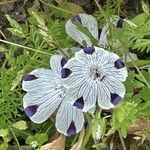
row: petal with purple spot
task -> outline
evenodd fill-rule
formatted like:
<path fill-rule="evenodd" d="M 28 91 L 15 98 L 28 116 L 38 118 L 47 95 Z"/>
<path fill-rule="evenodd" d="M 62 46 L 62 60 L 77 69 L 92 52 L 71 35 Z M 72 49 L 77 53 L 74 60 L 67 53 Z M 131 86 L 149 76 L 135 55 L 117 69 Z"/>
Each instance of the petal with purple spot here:
<path fill-rule="evenodd" d="M 61 71 L 61 78 L 66 78 L 73 72 L 68 68 L 62 68 Z"/>
<path fill-rule="evenodd" d="M 61 105 L 57 113 L 56 118 L 56 127 L 58 132 L 62 133 L 67 136 L 70 136 L 80 132 L 83 127 L 84 123 L 84 119 L 83 112 L 79 109 L 73 106 L 68 102 L 67 102 L 64 100 Z"/>
<path fill-rule="evenodd" d="M 87 54 L 93 54 L 95 50 L 96 49 L 92 46 L 90 47 L 83 48 L 83 51 Z"/>
<path fill-rule="evenodd" d="M 73 106 L 77 107 L 79 109 L 83 109 L 84 105 L 84 102 L 83 97 L 78 98 L 74 103 Z"/>
<path fill-rule="evenodd" d="M 71 19 L 72 23 L 76 23 L 78 20 L 78 22 L 82 23 L 81 20 L 80 16 L 78 15 L 75 16 Z"/>
<path fill-rule="evenodd" d="M 30 81 L 38 79 L 38 77 L 35 77 L 37 76 L 30 74 L 28 74 L 24 76 L 23 80 L 26 81 Z"/>
<path fill-rule="evenodd" d="M 62 67 L 66 62 L 65 58 L 63 56 L 59 55 L 53 55 L 50 59 L 50 64 L 52 71 L 53 71 L 58 74 L 60 75 L 60 72 Z"/>
<path fill-rule="evenodd" d="M 111 101 L 113 105 L 117 105 L 121 100 L 122 99 L 119 95 L 115 93 L 111 93 Z"/>
<path fill-rule="evenodd" d="M 76 128 L 74 122 L 72 121 L 67 131 L 67 135 L 70 136 L 77 134 L 76 133 Z"/>
<path fill-rule="evenodd" d="M 114 62 L 114 66 L 118 69 L 120 69 L 124 67 L 125 67 L 125 66 L 124 62 L 120 59 L 119 59 Z"/>
<path fill-rule="evenodd" d="M 28 117 L 32 117 L 37 111 L 38 106 L 36 105 L 31 105 L 33 106 L 29 106 L 23 110 L 25 111 L 25 112 Z"/>
<path fill-rule="evenodd" d="M 71 19 L 68 20 L 65 26 L 67 34 L 77 42 L 81 45 L 84 46 L 85 46 L 86 43 L 86 46 L 91 46 L 92 44 L 92 42 L 88 35 L 84 32 L 83 32 L 77 27 L 75 23 L 78 22 L 80 22 L 81 23 L 83 27 L 87 28 L 88 30 L 95 39 L 98 40 L 98 27 L 97 23 L 96 18 L 93 17 L 93 16 L 85 14 L 80 14 L 76 16 Z"/>
<path fill-rule="evenodd" d="M 120 18 L 117 23 L 117 28 L 122 28 L 123 26 L 124 20 L 121 18 Z"/>
<path fill-rule="evenodd" d="M 62 67 L 67 63 L 67 59 L 63 57 L 61 61 L 61 67 Z"/>

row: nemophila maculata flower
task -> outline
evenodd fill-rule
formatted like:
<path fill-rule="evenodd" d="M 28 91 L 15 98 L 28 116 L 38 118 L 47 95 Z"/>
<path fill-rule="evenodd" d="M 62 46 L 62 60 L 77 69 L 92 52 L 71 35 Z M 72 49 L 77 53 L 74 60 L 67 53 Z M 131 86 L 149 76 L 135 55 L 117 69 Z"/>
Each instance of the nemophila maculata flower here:
<path fill-rule="evenodd" d="M 67 88 L 69 88 L 68 93 L 69 99 L 73 106 L 74 106 L 80 109 L 84 112 L 86 112 L 93 108 L 95 108 L 97 104 L 100 108 L 104 109 L 108 109 L 112 108 L 120 102 L 123 98 L 125 94 L 125 88 L 122 82 L 126 81 L 127 75 L 127 70 L 124 63 L 123 62 L 119 57 L 119 56 L 112 52 L 108 52 L 102 48 L 91 46 L 89 47 L 84 48 L 75 54 L 75 57 L 71 58 L 64 66 L 61 71 L 61 77 L 63 78 L 64 86 Z"/>
<path fill-rule="evenodd" d="M 45 121 L 56 111 L 58 111 L 56 117 L 56 127 L 59 132 L 64 134 L 68 136 L 73 135 L 79 132 L 82 128 L 84 123 L 84 119 L 82 111 L 68 103 L 66 99 L 66 91 L 67 89 L 63 86 L 61 76 L 61 71 L 62 67 L 66 64 L 67 60 L 61 56 L 59 55 L 53 55 L 50 60 L 51 70 L 49 69 L 44 69 L 42 68 L 34 70 L 30 73 L 24 76 L 23 83 L 23 90 L 27 92 L 24 97 L 23 100 L 23 104 L 24 110 L 27 116 L 35 123 L 41 123 Z"/>
<path fill-rule="evenodd" d="M 108 46 L 108 40 L 107 40 L 109 33 L 110 35 L 109 29 L 109 25 L 108 23 L 103 27 L 99 39 L 98 25 L 96 20 L 93 16 L 85 14 L 80 14 L 76 16 L 75 16 L 69 20 L 67 22 L 65 27 L 66 29 L 67 34 L 71 37 L 83 47 L 88 46 L 86 47 L 94 45 L 93 44 L 91 39 L 84 32 L 80 31 L 76 23 L 80 23 L 83 27 L 87 28 L 90 33 L 97 42 L 97 46 L 104 47 L 102 48 L 107 48 Z M 124 19 L 121 18 L 117 16 L 114 16 L 114 17 L 110 19 L 111 23 L 117 28 L 122 28 L 124 23 Z M 114 47 L 118 47 L 119 45 L 119 43 L 118 42 L 114 43 L 116 42 L 113 43 Z"/>

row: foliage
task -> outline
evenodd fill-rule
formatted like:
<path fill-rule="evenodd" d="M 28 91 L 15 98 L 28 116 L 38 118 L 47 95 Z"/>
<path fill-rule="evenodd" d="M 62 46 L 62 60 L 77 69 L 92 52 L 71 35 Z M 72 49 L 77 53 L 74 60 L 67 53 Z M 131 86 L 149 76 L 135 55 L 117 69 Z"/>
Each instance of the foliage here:
<path fill-rule="evenodd" d="M 76 13 L 84 11 L 83 9 L 77 5 L 74 6 L 78 9 L 74 12 L 71 12 L 72 7 L 74 7 L 73 3 L 62 3 L 57 7 L 50 3 L 44 6 L 43 11 L 38 9 L 40 5 L 39 1 L 35 1 L 34 5 L 28 9 L 28 15 L 27 22 L 23 24 L 16 22 L 11 16 L 6 15 L 11 27 L 7 29 L 16 37 L 19 38 L 21 42 L 19 44 L 8 42 L 9 46 L 1 45 L 0 49 L 5 55 L 5 59 L 0 68 L 0 123 L 0 135 L 3 139 L 0 149 L 7 149 L 9 142 L 14 138 L 19 147 L 20 147 L 18 139 L 21 137 L 26 143 L 28 148 L 37 147 L 35 146 L 41 147 L 55 131 L 53 124 L 49 121 L 46 122 L 40 125 L 36 125 L 30 122 L 24 114 L 22 106 L 22 100 L 24 93 L 22 90 L 21 83 L 24 74 L 38 67 L 49 68 L 49 57 L 55 53 L 62 53 L 62 48 L 71 47 L 76 44 L 66 35 L 64 26 L 67 19 Z M 103 142 L 107 142 L 107 138 L 112 134 L 114 134 L 117 130 L 125 139 L 127 136 L 129 127 L 134 121 L 136 119 L 141 116 L 150 120 L 150 60 L 137 60 L 126 63 L 129 70 L 129 75 L 125 85 L 127 90 L 124 100 L 112 111 L 110 116 L 102 118 L 96 114 L 92 116 L 92 136 L 95 137 L 97 125 L 101 124 L 102 128 L 101 137 L 102 139 L 94 147 L 99 147 Z M 148 53 L 150 52 L 150 42 L 149 38 L 150 34 L 150 15 L 148 7 L 144 3 L 142 5 L 144 12 L 137 15 L 132 19 L 126 19 L 124 27 L 120 29 L 116 29 L 113 24 L 110 23 L 111 14 L 123 14 L 121 7 L 124 1 L 118 0 L 113 0 L 111 4 L 107 2 L 103 9 L 95 13 L 101 28 L 107 21 L 109 25 L 110 34 L 109 38 L 109 48 L 121 56 L 128 53 L 130 49 L 133 50 L 140 55 L 141 52 Z M 97 43 L 87 30 L 78 24 L 78 28 L 88 35 L 96 43 Z M 119 41 L 121 47 L 115 48 L 111 47 L 114 41 Z M 72 139 L 66 144 L 70 148 L 72 140 L 75 144 L 76 138 Z M 26 122 L 21 120 L 27 120 Z M 42 0 L 41 2 L 45 4 Z"/>

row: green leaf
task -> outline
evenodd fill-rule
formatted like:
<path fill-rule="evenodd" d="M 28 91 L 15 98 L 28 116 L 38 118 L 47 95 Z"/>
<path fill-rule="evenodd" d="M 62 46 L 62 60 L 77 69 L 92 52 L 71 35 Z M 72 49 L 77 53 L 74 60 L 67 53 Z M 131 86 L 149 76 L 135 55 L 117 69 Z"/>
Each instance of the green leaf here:
<path fill-rule="evenodd" d="M 126 138 L 127 136 L 127 129 L 123 126 L 122 126 L 120 131 L 122 136 L 124 137 L 122 138 Z"/>
<path fill-rule="evenodd" d="M 1 129 L 0 132 L 0 136 L 4 138 L 4 137 L 8 136 L 9 132 L 8 129 Z"/>
<path fill-rule="evenodd" d="M 146 22 L 149 16 L 150 15 L 146 13 L 142 13 L 138 15 L 132 20 L 136 25 L 141 26 Z"/>
<path fill-rule="evenodd" d="M 8 20 L 10 23 L 10 25 L 14 28 L 8 28 L 9 31 L 13 33 L 11 34 L 15 34 L 13 35 L 20 37 L 25 37 L 24 32 L 23 34 L 23 30 L 19 23 L 10 17 L 10 16 L 6 14 L 7 15 L 5 15 Z"/>
<path fill-rule="evenodd" d="M 2 143 L 0 146 L 0 150 L 7 150 L 8 148 L 8 143 Z"/>
<path fill-rule="evenodd" d="M 42 134 L 35 134 L 37 135 L 27 137 L 26 142 L 26 144 L 30 144 L 30 146 L 33 142 L 37 142 L 39 147 L 41 147 L 43 143 L 47 141 L 48 139 L 48 135 L 44 133 Z"/>
<path fill-rule="evenodd" d="M 134 62 L 137 67 L 142 67 L 148 65 L 150 65 L 150 60 L 138 60 L 134 61 Z M 128 67 L 135 67 L 132 62 L 128 62 L 126 63 Z"/>
<path fill-rule="evenodd" d="M 27 123 L 25 121 L 21 120 L 22 121 L 19 121 L 13 124 L 12 126 L 17 129 L 22 130 L 28 129 L 27 128 Z"/>

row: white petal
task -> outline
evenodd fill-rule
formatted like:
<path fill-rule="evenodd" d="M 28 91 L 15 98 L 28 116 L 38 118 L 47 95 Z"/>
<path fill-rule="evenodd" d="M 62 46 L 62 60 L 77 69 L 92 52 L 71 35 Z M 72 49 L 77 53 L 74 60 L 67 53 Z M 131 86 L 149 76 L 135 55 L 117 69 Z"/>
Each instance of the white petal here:
<path fill-rule="evenodd" d="M 25 111 L 25 112 L 30 119 L 34 122 L 37 123 L 41 123 L 47 120 L 54 112 L 59 106 L 62 100 L 63 100 L 59 95 L 60 91 L 58 90 L 48 90 L 50 91 L 33 92 L 35 93 L 31 92 L 30 94 L 30 92 L 25 95 L 23 99 L 23 104 Z M 32 107 L 37 107 L 36 110 L 33 110 Z"/>
<path fill-rule="evenodd" d="M 53 55 L 50 60 L 50 64 L 52 71 L 53 71 L 58 74 L 60 75 L 61 69 L 62 68 L 64 64 L 62 64 L 64 59 L 65 61 L 66 59 L 60 55 Z"/>
<path fill-rule="evenodd" d="M 69 20 L 68 20 L 65 27 L 66 27 L 66 31 L 69 36 L 71 37 L 81 45 L 84 46 L 84 42 L 86 42 L 87 46 L 91 46 L 92 44 L 91 39 L 86 35 L 77 29 L 76 25 L 72 23 L 71 19 Z M 98 39 L 98 31 L 97 22 L 95 18 L 93 16 L 85 14 L 79 14 L 80 19 L 81 17 L 81 22 L 83 26 L 83 27 L 87 27 L 90 32 L 95 38 L 96 39 Z"/>
<path fill-rule="evenodd" d="M 84 27 L 87 27 L 88 29 L 95 39 L 98 39 L 98 26 L 96 18 L 95 18 L 91 15 L 83 14 L 79 14 L 79 15 L 81 19 L 81 21 Z"/>
<path fill-rule="evenodd" d="M 102 29 L 100 36 L 99 43 L 97 44 L 101 47 L 106 48 L 108 47 L 108 37 L 110 34 L 109 28 L 109 24 L 107 23 Z M 116 27 L 117 27 L 117 23 L 120 18 L 119 16 L 114 16 L 114 17 L 110 19 L 110 22 Z M 120 46 L 120 45 L 119 41 L 115 41 L 112 46 L 116 48 Z"/>
<path fill-rule="evenodd" d="M 100 47 L 107 48 L 108 44 L 107 37 L 109 33 L 108 24 L 106 24 L 102 29 L 100 36 L 99 43 L 98 44 Z"/>
<path fill-rule="evenodd" d="M 82 111 L 73 106 L 69 103 L 63 102 L 65 103 L 62 103 L 57 113 L 56 120 L 56 127 L 58 131 L 58 132 L 62 133 L 67 136 L 70 136 L 67 134 L 74 134 L 80 132 L 83 127 L 84 123 L 84 117 Z M 72 122 L 75 125 L 72 127 L 72 131 L 71 132 L 71 128 L 69 132 L 69 128 Z"/>
<path fill-rule="evenodd" d="M 121 82 L 115 78 L 111 76 L 107 77 L 103 80 L 103 84 L 104 82 L 105 86 L 107 86 L 107 87 L 111 93 L 115 93 L 121 97 L 123 98 L 125 94 L 125 88 L 123 84 L 121 83 L 123 82 Z"/>
<path fill-rule="evenodd" d="M 38 79 L 29 80 L 25 79 L 26 77 L 24 78 L 22 86 L 23 90 L 28 91 L 26 92 L 31 91 L 29 92 L 34 91 L 42 91 L 40 90 L 44 91 L 48 89 L 54 88 L 55 85 L 58 84 L 59 80 L 60 82 L 60 75 L 57 74 L 48 69 L 39 68 L 41 69 L 37 69 L 33 71 L 27 75 L 25 76 L 34 76 Z"/>
<path fill-rule="evenodd" d="M 100 84 L 98 84 L 98 90 L 99 88 L 97 97 L 98 101 L 98 106 L 99 106 L 103 109 L 109 109 L 114 107 L 115 106 L 111 103 L 110 92 L 106 86 L 102 83 Z"/>

